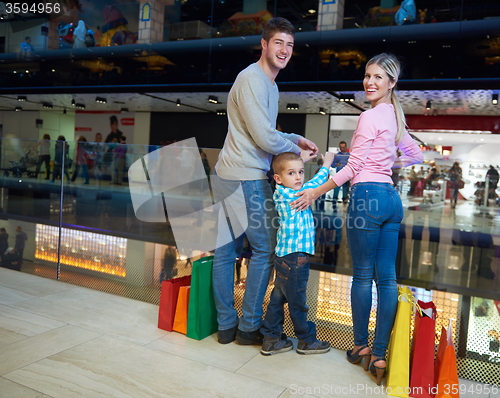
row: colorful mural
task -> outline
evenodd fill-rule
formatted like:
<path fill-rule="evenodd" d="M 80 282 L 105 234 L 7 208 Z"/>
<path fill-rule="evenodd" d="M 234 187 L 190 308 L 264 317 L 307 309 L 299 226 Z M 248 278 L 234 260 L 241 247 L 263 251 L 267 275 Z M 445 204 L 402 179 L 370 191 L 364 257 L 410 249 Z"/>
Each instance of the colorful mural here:
<path fill-rule="evenodd" d="M 80 0 L 81 10 L 78 14 L 78 18 L 84 21 L 87 29 L 93 31 L 93 37 L 95 42 L 95 46 L 106 46 L 128 44 L 133 44 L 137 42 L 138 33 L 139 8 L 140 4 L 136 1 L 131 1 L 87 0 Z M 60 35 L 67 46 L 71 46 L 72 39 L 67 33 L 71 33 L 69 23 L 68 26 L 61 26 L 61 30 Z"/>

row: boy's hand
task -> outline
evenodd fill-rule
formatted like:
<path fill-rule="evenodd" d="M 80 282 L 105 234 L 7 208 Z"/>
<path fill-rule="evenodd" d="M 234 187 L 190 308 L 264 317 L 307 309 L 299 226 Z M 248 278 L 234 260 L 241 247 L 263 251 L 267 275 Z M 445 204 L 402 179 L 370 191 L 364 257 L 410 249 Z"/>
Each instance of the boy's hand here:
<path fill-rule="evenodd" d="M 316 158 L 317 156 L 317 154 L 308 149 L 306 150 L 302 150 L 300 154 L 300 156 L 304 162 L 304 163 L 308 162 L 308 161 Z"/>
<path fill-rule="evenodd" d="M 323 163 L 323 167 L 330 168 L 333 162 L 335 155 L 334 153 L 330 152 L 326 152 L 325 155 L 322 155 Z"/>

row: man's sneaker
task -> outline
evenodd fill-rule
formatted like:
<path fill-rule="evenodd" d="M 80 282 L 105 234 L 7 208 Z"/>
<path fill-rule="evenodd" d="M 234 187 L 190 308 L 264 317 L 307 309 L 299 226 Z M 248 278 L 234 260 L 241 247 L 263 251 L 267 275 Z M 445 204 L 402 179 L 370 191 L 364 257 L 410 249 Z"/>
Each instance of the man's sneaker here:
<path fill-rule="evenodd" d="M 289 351 L 293 349 L 293 342 L 287 339 L 283 340 L 280 338 L 273 338 L 275 339 L 264 340 L 262 345 L 261 354 L 267 356 L 280 353 Z"/>
<path fill-rule="evenodd" d="M 297 350 L 296 350 L 298 354 L 304 354 L 302 355 L 313 354 L 319 354 L 328 352 L 330 349 L 330 343 L 323 341 L 316 340 L 316 341 L 312 343 L 308 343 L 299 340 Z"/>
<path fill-rule="evenodd" d="M 218 342 L 221 344 L 228 344 L 234 341 L 237 329 L 237 326 L 234 327 L 226 330 L 218 330 L 218 335 L 217 333 L 218 338 Z"/>
<path fill-rule="evenodd" d="M 245 345 L 261 345 L 263 342 L 263 337 L 259 330 L 257 330 L 250 332 L 246 332 L 242 331 L 239 329 L 237 329 L 236 334 L 236 340 L 238 344 Z"/>

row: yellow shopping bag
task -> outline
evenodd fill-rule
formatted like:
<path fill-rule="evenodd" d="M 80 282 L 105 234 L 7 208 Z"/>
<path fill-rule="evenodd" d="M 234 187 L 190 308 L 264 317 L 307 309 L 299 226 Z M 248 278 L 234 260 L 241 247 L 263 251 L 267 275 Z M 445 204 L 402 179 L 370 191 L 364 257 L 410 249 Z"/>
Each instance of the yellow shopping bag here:
<path fill-rule="evenodd" d="M 410 289 L 406 286 L 398 286 L 398 307 L 389 345 L 387 367 L 386 394 L 392 396 L 408 398 L 410 379 L 410 340 L 411 318 L 413 314 L 413 309 L 415 305 L 415 300 Z"/>

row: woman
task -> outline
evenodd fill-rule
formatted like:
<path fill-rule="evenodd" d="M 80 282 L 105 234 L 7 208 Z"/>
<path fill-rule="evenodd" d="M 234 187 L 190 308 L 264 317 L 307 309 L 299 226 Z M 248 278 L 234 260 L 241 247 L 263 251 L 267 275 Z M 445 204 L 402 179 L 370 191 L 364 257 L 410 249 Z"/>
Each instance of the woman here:
<path fill-rule="evenodd" d="M 400 64 L 395 56 L 383 53 L 374 57 L 367 63 L 363 82 L 366 98 L 371 102 L 372 108 L 361 114 L 351 144 L 351 152 L 347 165 L 322 186 L 299 193 L 300 197 L 292 206 L 297 209 L 307 208 L 313 200 L 332 189 L 350 180 L 352 184 L 346 222 L 347 235 L 353 264 L 353 278 L 351 290 L 351 300 L 354 335 L 354 348 L 347 352 L 347 360 L 352 363 L 358 363 L 365 358 L 365 370 L 368 370 L 368 358 L 370 358 L 370 370 L 380 384 L 386 368 L 386 352 L 394 322 L 398 300 L 395 263 L 398 244 L 399 227 L 404 215 L 401 200 L 391 181 L 391 168 L 405 166 L 423 162 L 423 156 L 419 146 L 415 143 L 406 130 L 404 113 L 394 89 L 400 73 Z M 372 299 L 372 285 L 374 279 L 377 286 L 377 313 L 375 337 L 372 349 L 368 346 L 368 328 Z M 396 152 L 398 148 L 404 154 L 396 162 Z"/>
<path fill-rule="evenodd" d="M 89 176 L 87 158 L 88 154 L 87 139 L 83 136 L 79 136 L 77 143 L 76 153 L 75 160 L 75 166 L 72 177 L 71 181 L 74 182 L 78 175 L 80 168 L 82 169 L 83 177 L 85 180 L 84 184 L 89 184 Z"/>
<path fill-rule="evenodd" d="M 53 177 L 51 182 L 54 182 L 61 174 L 63 159 L 64 156 L 64 174 L 67 178 L 70 184 L 70 177 L 68 172 L 69 156 L 68 158 L 69 149 L 69 145 L 66 141 L 64 136 L 60 135 L 57 139 L 55 146 L 55 153 L 54 164 Z"/>
<path fill-rule="evenodd" d="M 454 162 L 453 167 L 449 170 L 448 175 L 449 181 L 448 181 L 450 192 L 450 205 L 452 209 L 456 207 L 457 199 L 458 199 L 459 183 L 462 178 L 462 170 L 460 167 L 458 162 Z"/>
<path fill-rule="evenodd" d="M 36 168 L 36 175 L 37 177 L 40 170 L 42 164 L 45 163 L 46 173 L 46 180 L 50 179 L 50 134 L 44 134 L 43 139 L 38 142 L 34 147 L 40 146 L 40 152 L 39 150 L 38 160 Z"/>

